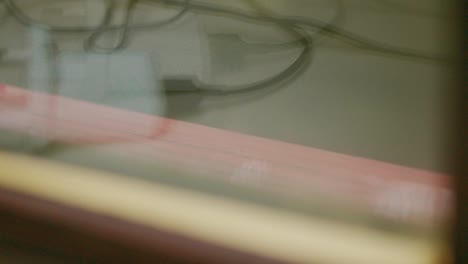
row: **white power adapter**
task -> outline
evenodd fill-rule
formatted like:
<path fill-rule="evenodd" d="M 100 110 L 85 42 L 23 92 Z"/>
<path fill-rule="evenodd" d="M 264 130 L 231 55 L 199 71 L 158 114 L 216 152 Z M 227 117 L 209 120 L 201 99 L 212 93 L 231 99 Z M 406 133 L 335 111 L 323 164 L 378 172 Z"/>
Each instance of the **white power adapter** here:
<path fill-rule="evenodd" d="M 124 51 L 108 54 L 77 52 L 68 52 L 56 53 L 50 43 L 50 35 L 45 31 L 38 29 L 31 29 L 31 49 L 24 51 L 7 50 L 6 57 L 13 60 L 25 60 L 28 70 L 27 78 L 28 82 L 28 89 L 38 92 L 49 93 L 124 109 L 131 111 L 163 116 L 165 115 L 166 103 L 163 87 L 160 83 L 160 72 L 153 61 L 153 56 L 149 53 Z M 34 116 L 41 115 L 50 116 L 50 102 L 44 97 L 31 97 L 24 110 L 32 113 L 28 135 L 15 135 L 17 144 L 13 144 L 17 150 L 30 151 L 44 147 L 53 139 L 53 130 L 50 138 L 45 135 L 36 136 L 36 130 L 45 131 L 52 129 L 47 122 L 41 123 L 34 122 Z M 54 106 L 55 116 L 67 111 L 67 105 Z"/>
<path fill-rule="evenodd" d="M 59 95 L 139 112 L 163 116 L 165 108 L 165 100 L 160 82 L 159 72 L 153 64 L 151 54 L 142 52 L 132 52 L 124 51 L 107 54 L 80 52 L 67 52 L 55 53 L 50 44 L 50 36 L 47 32 L 37 29 L 31 29 L 31 54 L 28 65 L 29 70 L 28 85 L 30 89 L 41 92 L 52 93 Z M 44 102 L 34 102 L 31 110 L 40 112 L 43 107 Z"/>
<path fill-rule="evenodd" d="M 156 115 L 165 115 L 165 100 L 164 93 L 160 84 L 160 79 L 158 71 L 152 62 L 150 54 L 137 52 L 123 52 L 108 54 L 89 53 L 79 52 L 69 52 L 58 55 L 57 60 L 56 75 L 57 81 L 57 91 L 59 95 L 97 103 L 119 108 Z"/>

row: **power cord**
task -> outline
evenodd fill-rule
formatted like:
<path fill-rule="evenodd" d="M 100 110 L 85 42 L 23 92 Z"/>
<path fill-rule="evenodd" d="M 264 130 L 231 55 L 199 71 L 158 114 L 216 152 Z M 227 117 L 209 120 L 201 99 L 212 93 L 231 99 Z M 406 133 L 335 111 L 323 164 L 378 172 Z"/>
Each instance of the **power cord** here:
<path fill-rule="evenodd" d="M 111 53 L 125 48 L 126 41 L 128 36 L 129 30 L 147 28 L 153 28 L 165 25 L 174 22 L 183 16 L 191 7 L 190 0 L 187 0 L 177 3 L 182 9 L 174 16 L 167 20 L 157 23 L 131 25 L 131 17 L 133 9 L 138 0 L 129 0 L 126 9 L 124 24 L 117 26 L 113 26 L 109 25 L 113 15 L 115 7 L 115 0 L 108 0 L 105 14 L 100 26 L 96 28 L 84 27 L 55 27 L 40 23 L 28 17 L 16 4 L 14 0 L 4 0 L 11 14 L 24 25 L 42 28 L 42 29 L 57 33 L 72 33 L 91 32 L 91 34 L 85 42 L 84 47 L 86 51 Z M 211 96 L 230 95 L 248 93 L 260 90 L 281 82 L 287 81 L 291 79 L 304 67 L 309 64 L 312 47 L 312 39 L 310 35 L 306 33 L 301 29 L 292 29 L 301 39 L 297 42 L 303 46 L 303 50 L 290 66 L 279 73 L 269 78 L 249 84 L 236 86 L 218 85 L 207 84 L 200 81 L 193 77 L 167 77 L 163 79 L 166 94 L 198 93 Z M 108 31 L 121 31 L 117 43 L 114 47 L 107 48 L 99 47 L 97 43 L 98 38 Z M 149 1 L 152 2 L 162 2 L 160 1 Z M 277 21 L 279 25 L 282 21 Z"/>
<path fill-rule="evenodd" d="M 167 25 L 177 21 L 184 15 L 187 13 L 189 0 L 185 0 L 181 10 L 173 16 L 166 20 L 153 23 L 131 25 L 133 10 L 139 1 L 140 0 L 128 0 L 127 6 L 125 12 L 124 22 L 118 26 L 114 26 L 110 25 L 114 11 L 115 4 L 113 2 L 116 0 L 112 0 L 112 2 L 107 9 L 106 15 L 100 27 L 89 36 L 84 45 L 84 49 L 87 51 L 95 51 L 109 53 L 124 49 L 128 41 L 128 36 L 131 30 L 153 29 Z M 115 47 L 107 48 L 99 47 L 97 41 L 105 32 L 119 31 L 119 38 Z"/>
<path fill-rule="evenodd" d="M 311 59 L 312 51 L 318 37 L 328 35 L 344 40 L 356 47 L 381 53 L 394 55 L 416 59 L 433 60 L 442 60 L 443 57 L 395 47 L 369 39 L 345 30 L 335 24 L 344 11 L 337 5 L 335 17 L 330 22 L 326 22 L 314 19 L 301 17 L 288 17 L 269 14 L 255 14 L 232 8 L 198 2 L 191 0 L 140 0 L 154 3 L 163 3 L 170 6 L 175 6 L 180 8 L 179 12 L 169 19 L 158 22 L 142 24 L 131 24 L 133 9 L 139 0 L 128 0 L 124 22 L 120 25 L 110 25 L 114 12 L 115 0 L 108 0 L 106 11 L 101 24 L 97 27 L 57 27 L 41 23 L 30 18 L 17 6 L 14 0 L 3 0 L 9 11 L 23 25 L 38 27 L 56 33 L 81 33 L 86 32 L 91 33 L 84 45 L 85 50 L 92 51 L 110 53 L 120 50 L 126 47 L 129 32 L 133 30 L 154 29 L 175 22 L 189 11 L 229 17 L 268 24 L 273 24 L 290 31 L 298 38 L 290 43 L 302 45 L 303 49 L 294 62 L 282 71 L 269 78 L 249 84 L 236 86 L 207 84 L 194 77 L 185 77 L 177 76 L 164 78 L 166 93 L 171 94 L 198 93 L 210 96 L 219 96 L 240 94 L 254 92 L 286 81 L 290 81 L 307 66 Z M 111 31 L 119 31 L 119 38 L 115 47 L 105 48 L 98 46 L 97 41 L 103 34 Z"/>
<path fill-rule="evenodd" d="M 217 15 L 221 15 L 228 16 L 240 19 L 252 20 L 269 24 L 274 23 L 278 23 L 287 24 L 292 27 L 309 30 L 313 29 L 317 30 L 321 34 L 327 34 L 339 38 L 348 42 L 357 47 L 388 54 L 409 57 L 414 59 L 435 60 L 443 60 L 445 57 L 420 52 L 413 50 L 396 47 L 367 38 L 351 32 L 335 25 L 335 23 L 326 22 L 311 18 L 287 16 L 261 16 L 249 13 L 233 8 L 228 8 L 194 1 L 190 1 L 189 5 L 191 10 Z M 180 6 L 181 2 L 177 0 L 164 0 L 165 3 L 176 6 Z M 155 2 L 160 0 L 146 0 L 149 1 Z"/>
<path fill-rule="evenodd" d="M 33 19 L 24 13 L 14 0 L 3 0 L 4 3 L 12 16 L 18 21 L 25 26 L 36 27 L 55 33 L 92 33 L 96 31 L 102 30 L 102 24 L 106 24 L 105 29 L 110 31 L 113 30 L 118 30 L 123 27 L 127 27 L 132 30 L 152 29 L 167 25 L 176 21 L 188 12 L 189 6 L 188 4 L 190 0 L 183 0 L 176 6 L 180 6 L 183 8 L 174 15 L 166 20 L 153 22 L 130 24 L 130 19 L 126 19 L 124 25 L 110 25 L 107 23 L 102 23 L 98 26 L 79 26 L 75 27 L 65 26 L 52 26 Z M 109 14 L 111 9 L 115 6 L 115 0 L 106 0 L 106 7 L 105 16 L 114 14 Z M 126 13 L 129 13 L 128 10 L 134 7 L 140 0 L 128 0 L 127 9 Z M 105 17 L 102 21 L 106 21 Z"/>
<path fill-rule="evenodd" d="M 53 26 L 42 23 L 27 16 L 18 6 L 14 0 L 3 0 L 4 4 L 11 15 L 24 26 L 35 27 L 54 33 L 92 33 L 85 41 L 84 46 L 85 51 L 93 51 L 109 53 L 117 51 L 125 48 L 127 43 L 129 32 L 134 30 L 138 31 L 156 29 L 173 23 L 182 18 L 188 11 L 188 4 L 190 0 L 185 0 L 179 4 L 183 8 L 174 15 L 167 19 L 160 21 L 144 23 L 137 23 L 131 24 L 133 9 L 140 0 L 128 0 L 127 6 L 125 12 L 124 22 L 120 25 L 112 25 L 110 24 L 114 15 L 116 5 L 115 0 L 106 0 L 106 9 L 102 21 L 99 26 L 90 27 L 86 26 L 71 27 L 67 26 Z M 97 43 L 98 40 L 104 33 L 113 32 L 115 31 L 120 31 L 119 38 L 115 46 L 110 48 L 100 47 Z"/>
<path fill-rule="evenodd" d="M 265 23 L 288 24 L 292 27 L 299 27 L 308 29 L 318 29 L 322 33 L 331 35 L 342 39 L 360 48 L 368 49 L 379 52 L 419 59 L 436 60 L 440 60 L 445 59 L 441 56 L 434 55 L 418 52 L 413 50 L 400 48 L 366 38 L 357 34 L 347 31 L 337 26 L 332 22 L 325 22 L 314 19 L 302 17 L 264 16 L 252 14 L 232 8 L 223 7 L 211 4 L 207 4 L 190 0 L 140 0 L 154 3 L 162 3 L 175 6 L 182 8 L 179 13 L 166 20 L 152 23 L 138 24 L 130 24 L 131 9 L 139 0 L 129 0 L 130 4 L 127 7 L 127 18 L 123 24 L 116 26 L 109 25 L 105 18 L 103 23 L 97 27 L 63 27 L 51 26 L 32 19 L 25 14 L 16 4 L 14 0 L 3 0 L 11 14 L 23 25 L 38 27 L 56 33 L 84 33 L 89 32 L 93 33 L 98 32 L 100 33 L 109 31 L 122 30 L 124 27 L 126 32 L 130 30 L 150 29 L 160 27 L 175 22 L 190 10 L 194 12 L 204 12 L 216 15 L 232 16 L 241 19 L 246 19 Z M 105 16 L 109 15 L 113 0 L 106 0 L 109 2 Z"/>
<path fill-rule="evenodd" d="M 231 85 L 215 85 L 205 83 L 195 78 L 186 78 L 182 77 L 164 78 L 164 83 L 168 93 L 172 94 L 189 93 L 199 93 L 209 96 L 217 96 L 236 95 L 255 92 L 293 80 L 297 76 L 307 67 L 312 58 L 313 47 L 318 37 L 322 32 L 322 27 L 312 34 L 307 32 L 302 28 L 297 27 L 283 20 L 274 18 L 274 15 L 264 9 L 255 1 L 249 0 L 249 3 L 255 7 L 261 14 L 250 14 L 224 8 L 219 8 L 212 6 L 210 11 L 215 14 L 218 13 L 225 15 L 231 15 L 243 19 L 254 21 L 265 20 L 272 24 L 274 24 L 283 29 L 299 39 L 289 43 L 278 44 L 281 46 L 300 45 L 304 48 L 294 62 L 282 71 L 271 77 L 250 84 L 233 86 Z M 336 0 L 337 7 L 335 15 L 327 25 L 336 23 L 343 14 L 341 0 Z M 191 9 L 200 9 L 200 5 L 195 4 L 192 0 L 189 4 Z M 173 1 L 164 1 L 170 3 Z"/>

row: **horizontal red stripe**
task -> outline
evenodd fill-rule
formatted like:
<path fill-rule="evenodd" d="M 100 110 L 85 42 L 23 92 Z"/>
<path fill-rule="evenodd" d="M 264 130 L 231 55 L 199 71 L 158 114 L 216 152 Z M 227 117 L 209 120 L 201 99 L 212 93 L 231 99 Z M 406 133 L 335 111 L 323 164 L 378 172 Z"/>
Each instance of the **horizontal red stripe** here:
<path fill-rule="evenodd" d="M 33 92 L 5 85 L 0 91 L 0 127 L 7 130 L 23 133 L 29 133 L 52 140 L 72 144 L 100 144 L 127 143 L 121 152 L 131 156 L 151 160 L 157 159 L 170 162 L 186 169 L 210 170 L 218 172 L 217 177 L 223 176 L 228 180 L 241 180 L 280 192 L 289 192 L 301 195 L 318 194 L 327 195 L 331 198 L 364 207 L 373 212 L 388 217 L 415 222 L 438 223 L 445 220 L 451 211 L 450 177 L 446 175 L 333 152 L 251 136 L 150 115 L 128 111 L 62 97 Z M 27 98 L 28 105 L 18 104 L 16 98 Z"/>

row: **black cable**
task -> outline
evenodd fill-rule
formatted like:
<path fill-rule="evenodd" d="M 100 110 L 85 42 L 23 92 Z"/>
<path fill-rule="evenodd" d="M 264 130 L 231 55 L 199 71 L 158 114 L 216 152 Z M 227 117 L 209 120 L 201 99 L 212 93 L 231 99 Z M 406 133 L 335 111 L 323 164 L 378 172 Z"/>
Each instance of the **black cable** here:
<path fill-rule="evenodd" d="M 308 34 L 301 29 L 294 28 L 280 20 L 277 20 L 275 24 L 296 38 L 299 37 L 299 42 L 303 47 L 302 51 L 293 63 L 277 74 L 276 74 L 271 77 L 246 85 L 239 85 L 235 86 L 231 85 L 217 85 L 207 84 L 200 81 L 195 81 L 194 83 L 197 88 L 205 95 L 215 96 L 236 95 L 245 93 L 249 93 L 261 90 L 268 87 L 290 81 L 302 71 L 306 67 L 307 67 L 311 59 L 313 49 L 314 39 Z M 250 4 L 260 11 L 264 17 L 270 17 L 273 15 L 263 9 L 263 7 L 253 0 L 251 0 Z M 333 23 L 340 14 L 336 14 L 331 23 Z"/>
<path fill-rule="evenodd" d="M 168 89 L 167 93 L 202 93 L 208 95 L 225 95 L 245 93 L 259 90 L 282 81 L 290 79 L 305 66 L 310 58 L 313 43 L 318 36 L 326 34 L 338 37 L 349 42 L 357 47 L 384 53 L 414 58 L 432 60 L 441 58 L 409 50 L 393 47 L 361 36 L 345 30 L 335 25 L 335 18 L 329 23 L 318 20 L 300 17 L 289 17 L 269 15 L 265 16 L 245 12 L 233 8 L 229 8 L 187 0 L 144 0 L 150 2 L 183 7 L 174 17 L 158 23 L 131 25 L 131 17 L 132 9 L 137 1 L 132 0 L 127 7 L 126 19 L 121 26 L 109 26 L 108 16 L 112 16 L 113 11 L 112 2 L 108 4 L 106 14 L 100 27 L 96 28 L 84 27 L 53 27 L 39 23 L 27 17 L 16 5 L 13 0 L 4 0 L 10 11 L 22 24 L 41 27 L 54 32 L 70 33 L 77 32 L 93 32 L 84 47 L 89 51 L 92 47 L 97 48 L 96 39 L 105 32 L 116 30 L 121 30 L 119 41 L 116 47 L 104 50 L 110 52 L 124 47 L 126 38 L 130 29 L 135 29 L 159 26 L 174 22 L 190 10 L 193 11 L 204 12 L 214 15 L 230 16 L 234 18 L 279 25 L 284 28 L 289 28 L 301 38 L 293 42 L 303 45 L 304 49 L 295 61 L 284 70 L 270 78 L 246 85 L 232 86 L 207 84 L 195 79 L 174 79 L 166 78 L 166 83 L 172 81 L 181 82 L 179 81 L 191 82 L 187 89 Z M 337 11 L 337 17 L 341 16 L 342 10 L 338 6 Z M 305 32 L 312 29 L 316 30 L 313 35 Z"/>
<path fill-rule="evenodd" d="M 107 8 L 102 22 L 98 29 L 93 32 L 85 41 L 83 46 L 85 51 L 91 51 L 107 53 L 111 53 L 125 48 L 127 43 L 129 30 L 128 26 L 130 22 L 132 16 L 132 12 L 137 0 L 128 0 L 127 6 L 125 11 L 125 15 L 124 22 L 119 26 L 115 29 L 109 29 L 113 16 L 115 12 L 115 0 L 111 0 Z M 100 47 L 98 44 L 98 39 L 106 33 L 112 31 L 118 31 L 118 39 L 116 45 L 113 47 L 108 48 L 106 47 Z"/>
<path fill-rule="evenodd" d="M 128 41 L 128 36 L 131 30 L 135 30 L 152 29 L 164 26 L 175 22 L 187 13 L 190 0 L 185 0 L 183 3 L 182 9 L 176 14 L 165 20 L 156 22 L 141 24 L 131 24 L 134 9 L 139 0 L 128 0 L 127 6 L 125 12 L 124 22 L 118 26 L 109 25 L 111 21 L 110 21 L 114 12 L 114 6 L 112 2 L 108 7 L 106 14 L 101 26 L 88 37 L 84 44 L 84 49 L 87 51 L 95 51 L 99 52 L 110 53 L 126 48 Z M 108 48 L 99 47 L 97 41 L 104 33 L 118 31 L 119 37 L 117 43 L 114 47 Z M 108 13 L 111 18 L 107 19 Z"/>
<path fill-rule="evenodd" d="M 300 73 L 302 69 L 306 67 L 310 62 L 313 49 L 312 46 L 313 42 L 307 38 L 304 33 L 304 39 L 302 40 L 304 48 L 294 62 L 279 73 L 271 77 L 246 85 L 240 85 L 236 86 L 232 85 L 216 85 L 204 83 L 198 80 L 193 80 L 193 83 L 203 95 L 214 96 L 236 95 L 245 93 L 249 93 L 261 90 L 265 88 L 292 80 L 296 76 Z"/>
<path fill-rule="evenodd" d="M 288 21 L 292 24 L 300 26 L 304 26 L 312 28 L 320 27 L 323 32 L 350 42 L 353 46 L 364 49 L 388 54 L 417 59 L 430 60 L 443 60 L 445 57 L 429 54 L 423 53 L 418 51 L 391 46 L 377 41 L 366 38 L 354 33 L 345 30 L 332 24 L 323 25 L 323 22 L 316 20 L 304 18 L 297 18 L 292 17 L 288 18 L 281 18 Z"/>
<path fill-rule="evenodd" d="M 165 79 L 164 81 L 167 86 L 167 92 L 171 94 L 190 93 L 202 93 L 203 95 L 214 96 L 236 95 L 255 92 L 266 88 L 293 80 L 297 76 L 309 65 L 313 51 L 313 46 L 317 40 L 316 36 L 320 36 L 325 28 L 329 25 L 337 23 L 342 16 L 344 11 L 341 0 L 337 0 L 337 4 L 336 13 L 329 23 L 324 23 L 324 27 L 319 29 L 312 35 L 304 31 L 304 29 L 297 27 L 285 20 L 277 19 L 270 14 L 261 16 L 246 13 L 228 9 L 224 9 L 213 7 L 208 8 L 212 11 L 219 11 L 215 14 L 221 13 L 225 15 L 229 15 L 253 21 L 264 20 L 277 25 L 290 33 L 299 39 L 289 44 L 299 44 L 304 47 L 293 63 L 280 72 L 268 78 L 252 83 L 245 85 L 220 85 L 208 84 L 196 79 L 183 79 L 179 78 L 171 79 Z M 201 7 L 195 5 L 190 1 L 190 8 Z M 178 88 L 182 82 L 182 88 Z M 171 83 L 175 84 L 172 89 Z M 164 1 L 167 3 L 171 3 L 171 1 Z M 281 45 L 290 45 L 288 44 L 278 44 Z"/>
<path fill-rule="evenodd" d="M 243 19 L 252 20 L 267 23 L 279 23 L 288 24 L 292 27 L 297 28 L 318 29 L 321 33 L 325 33 L 348 41 L 355 46 L 362 48 L 384 53 L 419 59 L 432 60 L 439 60 L 443 59 L 443 56 L 436 56 L 419 52 L 412 50 L 395 47 L 369 39 L 336 26 L 332 23 L 329 23 L 315 19 L 300 17 L 268 16 L 259 16 L 252 14 L 233 8 L 222 7 L 214 5 L 191 1 L 189 5 L 191 10 L 209 13 L 213 15 L 222 15 L 235 17 Z M 163 0 L 167 4 L 178 6 L 182 3 L 177 0 Z M 149 0 L 153 2 L 162 0 Z"/>
<path fill-rule="evenodd" d="M 302 18 L 269 16 L 260 16 L 243 12 L 235 9 L 223 8 L 212 5 L 201 4 L 190 1 L 190 9 L 197 10 L 211 13 L 217 15 L 221 14 L 227 16 L 231 16 L 248 20 L 260 21 L 277 24 L 291 28 L 303 37 L 293 43 L 298 42 L 304 44 L 304 49 L 296 60 L 287 68 L 273 77 L 256 82 L 251 84 L 235 86 L 229 85 L 217 85 L 207 84 L 195 79 L 186 81 L 191 81 L 192 85 L 183 85 L 184 89 L 169 90 L 170 93 L 201 93 L 205 95 L 219 96 L 248 93 L 260 90 L 277 83 L 293 78 L 307 62 L 311 54 L 311 46 L 314 40 L 310 35 L 303 33 L 304 27 L 316 29 L 315 35 L 328 34 L 334 34 L 354 43 L 353 44 L 357 46 L 363 46 L 367 49 L 402 56 L 424 59 L 435 59 L 431 56 L 421 54 L 411 51 L 385 46 L 346 31 L 342 30 L 333 23 L 327 23 L 317 20 Z M 173 82 L 180 85 L 181 79 L 170 79 L 169 84 Z M 170 0 L 165 0 L 166 3 L 177 5 L 178 1 Z M 337 11 L 336 17 L 340 17 L 341 13 Z"/>
<path fill-rule="evenodd" d="M 444 59 L 443 57 L 423 53 L 408 49 L 404 49 L 369 39 L 336 26 L 332 23 L 329 23 L 309 18 L 300 17 L 262 16 L 255 15 L 231 8 L 222 7 L 210 4 L 206 4 L 189 0 L 144 0 L 144 1 L 156 3 L 163 3 L 170 5 L 182 7 L 181 11 L 173 17 L 165 21 L 152 23 L 130 25 L 110 26 L 106 27 L 106 30 L 120 30 L 124 26 L 130 29 L 139 29 L 157 27 L 171 23 L 175 21 L 190 10 L 210 13 L 214 15 L 226 15 L 251 20 L 262 21 L 268 23 L 287 23 L 295 27 L 303 27 L 317 29 L 324 33 L 329 34 L 350 42 L 355 46 L 362 48 L 384 53 L 421 59 L 436 60 Z M 95 27 L 58 27 L 46 25 L 32 19 L 23 13 L 13 0 L 4 0 L 12 15 L 24 25 L 40 27 L 53 32 L 62 33 L 92 32 L 99 29 Z"/>
<path fill-rule="evenodd" d="M 64 26 L 52 26 L 33 19 L 24 13 L 18 6 L 14 0 L 3 0 L 4 3 L 12 16 L 23 25 L 32 27 L 36 27 L 55 33 L 92 33 L 102 28 L 102 21 L 100 26 L 80 26 L 76 27 Z M 167 19 L 160 21 L 141 23 L 118 25 L 107 25 L 105 30 L 117 30 L 122 29 L 123 26 L 133 30 L 140 30 L 158 28 L 172 23 L 184 16 L 188 11 L 188 4 L 190 0 L 183 0 L 177 5 L 183 8 L 174 15 Z M 113 0 L 107 0 L 106 9 L 106 13 L 108 13 Z M 133 8 L 134 3 L 127 5 L 127 8 Z M 130 2 L 138 2 L 138 0 L 129 0 Z"/>
<path fill-rule="evenodd" d="M 185 0 L 181 3 L 182 9 L 169 18 L 161 21 L 131 24 L 131 21 L 134 9 L 139 0 L 128 0 L 127 6 L 125 12 L 124 22 L 120 25 L 112 25 L 110 24 L 114 14 L 116 5 L 114 0 L 106 0 L 107 3 L 105 13 L 102 21 L 98 27 L 69 27 L 53 26 L 42 23 L 33 19 L 28 16 L 19 8 L 14 0 L 3 0 L 11 15 L 12 15 L 22 24 L 27 26 L 36 27 L 55 33 L 86 33 L 91 32 L 91 35 L 84 41 L 84 49 L 87 51 L 91 51 L 109 53 L 120 50 L 126 47 L 129 34 L 131 30 L 141 30 L 158 28 L 172 23 L 183 17 L 188 11 L 188 4 L 190 0 Z M 103 34 L 115 31 L 119 32 L 119 37 L 115 46 L 110 48 L 99 47 L 97 43 L 98 40 Z"/>
<path fill-rule="evenodd" d="M 186 13 L 191 7 L 190 0 L 179 2 L 177 6 L 182 6 L 182 9 L 174 16 L 167 20 L 158 23 L 130 25 L 131 21 L 132 9 L 138 1 L 132 0 L 128 3 L 126 10 L 126 17 L 123 24 L 119 26 L 110 26 L 109 24 L 114 12 L 115 4 L 115 0 L 109 0 L 103 20 L 98 28 L 93 29 L 88 27 L 55 27 L 39 23 L 26 16 L 17 6 L 13 0 L 5 0 L 10 11 L 22 24 L 39 27 L 57 33 L 75 33 L 92 31 L 91 35 L 85 42 L 84 48 L 88 51 L 95 51 L 108 53 L 116 51 L 125 47 L 129 29 L 153 27 L 165 25 L 174 22 Z M 272 77 L 251 84 L 235 86 L 213 85 L 204 83 L 198 80 L 190 80 L 192 88 L 183 90 L 179 89 L 171 89 L 169 88 L 165 91 L 170 94 L 179 93 L 202 93 L 206 95 L 222 95 L 239 94 L 259 90 L 283 81 L 290 80 L 300 69 L 308 64 L 310 55 L 312 50 L 311 46 L 312 40 L 308 34 L 304 33 L 302 29 L 291 29 L 302 38 L 295 42 L 304 46 L 301 53 L 293 63 L 285 69 Z M 103 33 L 116 30 L 120 30 L 119 39 L 116 46 L 109 48 L 102 48 L 97 45 L 97 40 Z M 157 1 L 145 0 L 151 2 L 161 2 L 168 3 L 165 1 Z M 281 21 L 276 21 L 277 24 L 283 25 Z M 254 15 L 251 19 L 255 19 Z"/>

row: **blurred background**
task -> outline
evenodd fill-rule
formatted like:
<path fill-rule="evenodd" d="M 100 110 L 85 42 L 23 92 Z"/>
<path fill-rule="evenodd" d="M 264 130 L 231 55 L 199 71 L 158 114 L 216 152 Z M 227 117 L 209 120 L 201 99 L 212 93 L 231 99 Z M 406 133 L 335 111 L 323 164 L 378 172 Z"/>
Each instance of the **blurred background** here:
<path fill-rule="evenodd" d="M 459 86 L 458 19 L 454 1 L 430 0 L 238 0 L 234 1 L 156 0 L 0 0 L 0 146 L 5 159 L 0 183 L 1 191 L 29 197 L 23 206 L 11 206 L 12 198 L 2 200 L 4 233 L 0 253 L 8 263 L 107 262 L 114 256 L 148 256 L 154 262 L 220 262 L 240 252 L 247 262 L 386 263 L 450 263 L 450 244 L 454 205 L 453 177 L 456 173 Z M 91 219 L 110 216 L 128 224 L 166 232 L 201 243 L 213 244 L 196 254 L 191 246 L 167 250 L 162 241 L 131 242 L 137 232 L 109 231 L 81 238 L 62 249 L 52 237 L 49 246 L 16 237 L 42 236 L 52 229 L 40 225 L 54 214 L 44 212 L 45 205 L 20 222 L 13 212 L 32 210 L 28 199 L 61 205 L 55 209 L 65 215 L 79 207 Z M 75 222 L 70 218 L 53 221 L 62 237 L 77 237 L 80 229 L 92 233 L 103 227 Z M 200 215 L 194 216 L 183 200 L 191 195 L 204 197 L 199 199 Z M 177 224 L 169 228 L 159 222 L 161 213 L 169 213 Z M 151 198 L 167 199 L 174 207 L 167 211 Z M 108 248 L 92 255 L 82 244 Z M 343 251 L 343 257 L 335 257 L 333 251 Z M 256 226 L 267 226 L 271 229 L 257 230 Z M 291 241 L 273 240 L 285 236 Z M 232 214 L 231 222 L 221 220 Z M 354 246 L 340 245 L 344 240 Z M 133 210 L 138 203 L 142 211 Z"/>

